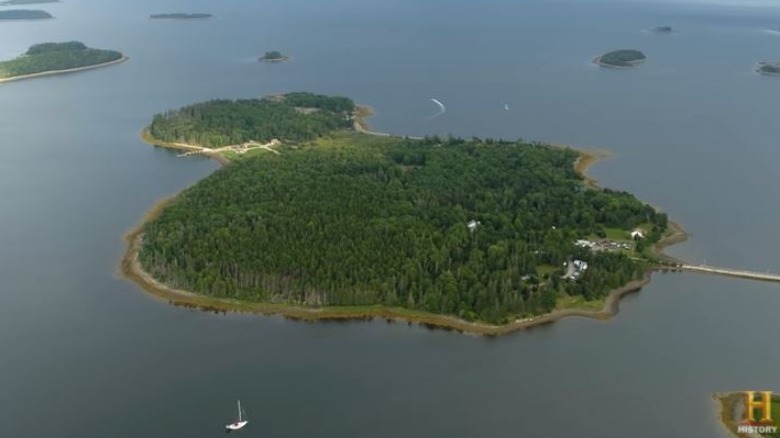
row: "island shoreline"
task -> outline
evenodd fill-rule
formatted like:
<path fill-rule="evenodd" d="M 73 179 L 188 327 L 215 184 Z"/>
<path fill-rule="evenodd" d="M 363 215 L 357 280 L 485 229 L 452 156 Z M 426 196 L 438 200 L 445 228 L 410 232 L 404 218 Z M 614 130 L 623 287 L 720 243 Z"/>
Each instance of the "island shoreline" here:
<path fill-rule="evenodd" d="M 631 60 L 630 65 L 623 65 L 625 66 L 609 64 L 601 62 L 601 58 L 605 55 L 600 55 L 592 59 L 591 63 L 592 63 L 600 67 L 615 69 L 637 69 L 642 64 L 646 61 L 646 58 L 640 60 L 632 61 Z"/>
<path fill-rule="evenodd" d="M 279 63 L 291 60 L 291 56 L 284 56 L 281 58 L 274 58 L 268 59 L 264 57 L 260 57 L 259 56 L 258 61 L 264 63 Z"/>
<path fill-rule="evenodd" d="M 122 63 L 127 61 L 131 58 L 123 55 L 121 58 L 103 63 L 87 66 L 61 70 L 55 70 L 49 71 L 16 76 L 0 79 L 0 84 L 8 82 L 30 79 L 33 79 L 48 76 L 60 75 L 101 68 Z"/>
<path fill-rule="evenodd" d="M 554 322 L 564 318 L 576 316 L 605 321 L 619 313 L 619 305 L 622 297 L 640 290 L 650 282 L 656 267 L 648 267 L 641 277 L 609 292 L 604 298 L 601 310 L 592 310 L 573 308 L 556 309 L 549 313 L 521 319 L 502 325 L 496 325 L 469 321 L 452 316 L 402 308 L 393 308 L 380 305 L 346 307 L 305 307 L 294 304 L 244 301 L 233 299 L 212 297 L 168 286 L 153 278 L 140 264 L 139 255 L 142 244 L 144 225 L 158 216 L 166 206 L 175 201 L 181 191 L 159 201 L 145 214 L 141 222 L 124 235 L 126 249 L 120 264 L 121 274 L 155 297 L 166 300 L 171 304 L 217 312 L 235 312 L 268 315 L 279 315 L 289 319 L 308 321 L 349 320 L 368 320 L 383 318 L 389 321 L 404 321 L 429 327 L 476 335 L 497 336 Z M 549 145 L 553 147 L 566 147 L 579 153 L 580 157 L 575 164 L 575 168 L 588 186 L 597 187 L 596 180 L 587 175 L 587 169 L 609 155 L 601 153 L 591 153 L 560 145 Z M 671 231 L 652 247 L 653 254 L 665 260 L 677 260 L 663 253 L 666 247 L 686 240 L 688 236 L 679 224 L 669 221 Z M 154 138 L 147 127 L 141 131 L 141 138 L 146 144 L 178 150 L 203 150 L 199 146 L 180 143 L 169 143 Z M 369 131 L 365 119 L 373 113 L 367 106 L 357 106 L 354 123 L 356 131 L 370 135 L 389 136 L 393 134 Z M 229 165 L 230 160 L 218 153 L 204 154 L 224 165 Z"/>
<path fill-rule="evenodd" d="M 741 394 L 729 392 L 719 392 L 713 394 L 713 398 L 720 407 L 718 414 L 721 425 L 733 436 L 740 436 L 737 432 L 737 424 L 733 419 L 736 411 L 739 407 L 740 402 L 744 399 Z"/>
<path fill-rule="evenodd" d="M 0 22 L 32 22 L 39 21 L 52 20 L 56 18 L 55 16 L 50 16 L 50 17 L 28 18 L 8 18 L 0 19 Z"/>
<path fill-rule="evenodd" d="M 198 152 L 205 156 L 213 159 L 224 166 L 230 163 L 230 160 L 219 152 L 211 151 L 200 146 L 181 143 L 175 143 L 167 142 L 154 138 L 149 131 L 150 126 L 146 126 L 140 133 L 141 140 L 149 145 L 169 149 L 190 152 Z"/>

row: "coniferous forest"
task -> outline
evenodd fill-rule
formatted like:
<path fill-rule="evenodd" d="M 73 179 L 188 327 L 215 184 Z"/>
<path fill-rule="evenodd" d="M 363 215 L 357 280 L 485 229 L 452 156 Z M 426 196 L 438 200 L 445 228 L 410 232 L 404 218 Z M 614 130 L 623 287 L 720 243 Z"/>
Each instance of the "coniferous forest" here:
<path fill-rule="evenodd" d="M 101 64 L 121 59 L 122 53 L 115 51 L 89 48 L 81 42 L 72 41 L 61 43 L 44 43 L 31 46 L 25 54 L 14 59 L 0 62 L 0 79 L 23 75 L 59 70 L 64 70 Z"/>
<path fill-rule="evenodd" d="M 606 53 L 598 59 L 601 64 L 613 66 L 626 67 L 634 66 L 637 62 L 645 60 L 646 58 L 645 54 L 638 50 L 630 49 L 623 50 L 617 50 Z"/>
<path fill-rule="evenodd" d="M 373 137 L 352 132 L 319 129 L 296 136 L 276 154 L 258 153 L 229 164 L 182 193 L 157 218 L 145 225 L 140 261 L 146 271 L 168 285 L 212 296 L 316 306 L 382 304 L 496 323 L 550 311 L 564 293 L 594 300 L 642 275 L 645 264 L 620 252 L 594 252 L 574 245 L 576 238 L 603 234 L 606 228 L 652 227 L 651 240 L 658 240 L 667 226 L 667 217 L 625 192 L 587 188 L 574 169 L 577 152 L 521 142 L 427 137 L 422 140 Z M 563 263 L 574 258 L 589 262 L 589 269 L 578 281 L 563 280 Z M 231 112 L 201 113 L 200 126 L 214 126 L 202 114 L 217 114 L 220 120 L 230 119 Z M 262 124 L 251 126 L 253 136 L 268 138 L 279 135 L 262 132 Z M 296 124 L 283 120 L 280 125 L 292 130 Z M 257 108 L 247 100 L 236 108 Z M 313 131 L 325 136 L 310 142 Z M 336 115 L 346 108 L 335 106 Z"/>
<path fill-rule="evenodd" d="M 252 141 L 266 142 L 274 138 L 285 141 L 301 141 L 312 140 L 331 131 L 352 127 L 352 115 L 355 105 L 350 99 L 342 97 L 333 97 L 304 93 L 290 93 L 283 96 L 276 96 L 259 99 L 227 100 L 215 100 L 192 105 L 176 110 L 154 116 L 149 132 L 154 138 L 167 142 L 189 143 L 212 148 Z"/>

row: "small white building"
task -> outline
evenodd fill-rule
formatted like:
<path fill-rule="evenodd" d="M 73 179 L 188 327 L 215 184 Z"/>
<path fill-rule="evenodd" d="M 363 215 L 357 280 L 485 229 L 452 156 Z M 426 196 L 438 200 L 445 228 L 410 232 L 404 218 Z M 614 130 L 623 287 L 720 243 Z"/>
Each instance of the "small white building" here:
<path fill-rule="evenodd" d="M 468 226 L 469 231 L 473 232 L 474 231 L 481 225 L 481 222 L 476 220 L 471 220 L 471 221 L 467 223 L 467 228 Z"/>
<path fill-rule="evenodd" d="M 580 239 L 578 239 L 575 243 L 576 246 L 582 247 L 593 248 L 595 244 L 595 243 L 588 240 Z"/>
<path fill-rule="evenodd" d="M 631 238 L 634 239 L 638 239 L 643 238 L 645 237 L 644 232 L 640 229 L 634 229 L 630 234 Z"/>
<path fill-rule="evenodd" d="M 580 260 L 576 260 L 572 261 L 574 269 L 578 272 L 582 272 L 588 269 L 588 265 L 587 262 Z"/>

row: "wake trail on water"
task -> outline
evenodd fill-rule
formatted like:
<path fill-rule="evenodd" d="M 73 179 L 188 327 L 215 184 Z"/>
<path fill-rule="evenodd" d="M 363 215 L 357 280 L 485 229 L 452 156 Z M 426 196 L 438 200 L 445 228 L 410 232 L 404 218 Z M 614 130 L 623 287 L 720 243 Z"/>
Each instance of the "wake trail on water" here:
<path fill-rule="evenodd" d="M 429 99 L 439 106 L 439 111 L 435 114 L 427 118 L 428 121 L 436 118 L 442 115 L 446 112 L 446 108 L 444 104 L 438 100 L 434 98 Z"/>

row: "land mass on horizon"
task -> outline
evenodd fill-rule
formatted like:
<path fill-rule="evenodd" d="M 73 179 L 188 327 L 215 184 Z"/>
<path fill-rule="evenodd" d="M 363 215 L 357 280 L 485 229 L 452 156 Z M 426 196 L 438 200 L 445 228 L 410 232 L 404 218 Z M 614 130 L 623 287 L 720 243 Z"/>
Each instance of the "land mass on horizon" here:
<path fill-rule="evenodd" d="M 0 11 L 0 21 L 13 20 L 35 20 L 50 19 L 55 18 L 46 11 L 38 10 L 14 9 L 16 10 L 6 10 Z"/>
<path fill-rule="evenodd" d="M 28 49 L 26 53 L 12 60 L 0 61 L 0 83 L 8 81 L 38 77 L 46 75 L 66 73 L 78 71 L 110 65 L 121 62 L 127 59 L 122 53 L 117 51 L 89 48 L 84 43 L 77 41 L 35 44 Z"/>
<path fill-rule="evenodd" d="M 59 3 L 59 0 L 8 0 L 0 2 L 0 6 L 28 5 L 33 4 Z"/>
<path fill-rule="evenodd" d="M 644 53 L 638 50 L 632 49 L 622 49 L 608 52 L 596 58 L 594 61 L 598 65 L 606 67 L 623 68 L 635 68 L 647 59 Z"/>
<path fill-rule="evenodd" d="M 673 32 L 673 28 L 671 26 L 665 25 L 663 26 L 658 26 L 654 28 L 653 27 L 653 32 L 657 34 L 669 34 Z"/>
<path fill-rule="evenodd" d="M 758 62 L 755 68 L 757 72 L 765 75 L 780 76 L 780 62 Z"/>
<path fill-rule="evenodd" d="M 576 168 L 584 156 L 573 150 L 523 142 L 486 139 L 379 137 L 353 131 L 359 111 L 350 98 L 291 93 L 261 99 L 215 100 L 156 115 L 145 132 L 148 142 L 173 148 L 223 151 L 230 163 L 160 207 L 152 217 L 128 237 L 130 245 L 123 264 L 124 272 L 151 291 L 185 305 L 281 313 L 302 318 L 349 318 L 383 315 L 492 334 L 574 308 L 601 309 L 611 291 L 635 290 L 647 277 L 648 269 L 658 262 L 650 250 L 670 231 L 668 217 L 624 192 L 598 188 L 587 182 Z M 240 146 L 253 142 L 274 145 L 244 153 Z"/>
<path fill-rule="evenodd" d="M 150 19 L 155 19 L 164 20 L 162 19 L 179 20 L 206 19 L 214 17 L 212 14 L 202 13 L 163 13 L 161 14 L 154 14 L 150 15 Z"/>
<path fill-rule="evenodd" d="M 266 51 L 262 56 L 258 58 L 259 61 L 264 62 L 280 62 L 285 61 L 289 59 L 289 57 L 285 55 L 278 51 Z"/>

